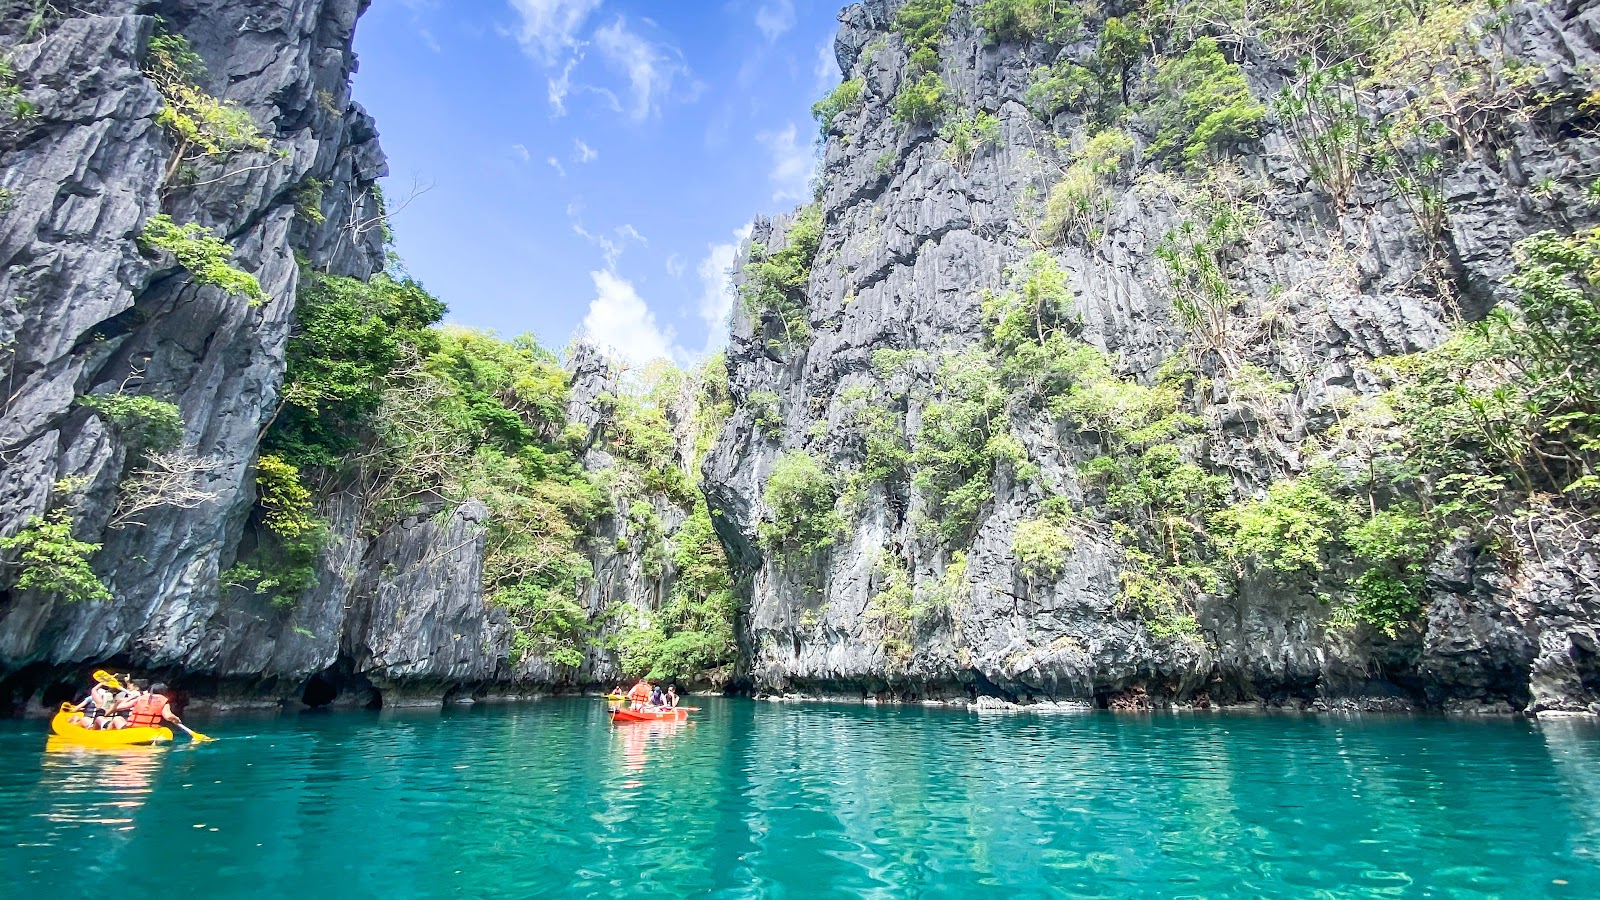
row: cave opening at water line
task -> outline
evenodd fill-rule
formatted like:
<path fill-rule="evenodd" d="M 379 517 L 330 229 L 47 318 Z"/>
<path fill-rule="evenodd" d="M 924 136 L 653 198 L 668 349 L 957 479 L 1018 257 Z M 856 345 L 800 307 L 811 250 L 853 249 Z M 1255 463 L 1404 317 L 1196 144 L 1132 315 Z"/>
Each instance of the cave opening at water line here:
<path fill-rule="evenodd" d="M 330 677 L 324 673 L 319 673 L 308 680 L 302 694 L 301 700 L 304 705 L 313 709 L 325 708 L 333 703 L 339 695 L 339 688 Z"/>

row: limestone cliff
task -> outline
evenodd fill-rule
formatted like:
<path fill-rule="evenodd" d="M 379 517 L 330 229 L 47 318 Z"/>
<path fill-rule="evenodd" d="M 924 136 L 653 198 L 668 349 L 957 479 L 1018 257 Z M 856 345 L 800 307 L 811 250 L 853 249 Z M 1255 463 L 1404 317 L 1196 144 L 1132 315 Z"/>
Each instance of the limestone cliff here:
<path fill-rule="evenodd" d="M 386 167 L 372 122 L 349 98 L 350 38 L 363 1 L 307 0 L 289 3 L 107 2 L 55 4 L 35 23 L 23 3 L 8 11 L 3 46 L 29 114 L 9 121 L 0 155 L 8 208 L 0 225 L 0 299 L 6 383 L 0 532 L 15 533 L 30 516 L 68 507 L 76 537 L 105 544 L 96 563 L 117 602 L 66 604 L 43 592 L 8 592 L 0 603 L 0 669 L 13 673 L 81 660 L 116 658 L 161 667 L 204 656 L 198 667 L 228 672 L 251 668 L 259 649 L 230 631 L 216 576 L 228 563 L 253 496 L 250 473 L 259 434 L 274 410 L 298 279 L 297 252 L 333 272 L 365 277 L 382 266 L 381 232 L 359 226 L 381 215 L 373 188 Z M 162 398 L 182 410 L 182 452 L 203 462 L 200 506 L 151 509 L 134 527 L 110 527 L 126 462 L 126 443 L 80 397 L 113 392 Z M 164 99 L 144 69 L 159 18 L 188 39 L 205 63 L 205 91 L 244 108 L 271 142 L 271 149 L 197 164 L 178 178 L 168 176 L 178 148 L 159 121 Z M 142 228 L 158 212 L 201 227 L 233 246 L 233 265 L 255 277 L 268 302 L 256 303 L 190 277 L 170 256 L 140 247 Z M 311 183 L 322 186 L 315 216 L 296 213 Z M 15 683 L 26 695 L 38 682 L 25 677 Z M 293 622 L 271 627 L 288 635 Z"/>
<path fill-rule="evenodd" d="M 578 347 L 569 360 L 567 420 L 584 434 L 583 464 L 604 487 L 609 511 L 587 526 L 580 541 L 596 577 L 583 580 L 577 600 L 589 618 L 582 664 L 562 666 L 514 648 L 517 628 L 483 590 L 487 506 L 470 498 L 427 497 L 398 514 L 376 514 L 348 480 L 332 472 L 318 479 L 315 514 L 328 533 L 309 588 L 281 598 L 226 577 L 259 541 L 256 466 L 263 437 L 284 407 L 285 366 L 302 278 L 331 276 L 367 279 L 384 268 L 387 224 L 377 181 L 387 171 L 374 123 L 350 98 L 353 30 L 367 0 L 104 2 L 10 5 L 0 36 L 9 74 L 0 85 L 0 204 L 0 346 L 8 400 L 0 426 L 0 536 L 40 532 L 40 523 L 62 523 L 92 567 L 105 595 L 72 597 L 59 583 L 28 589 L 27 545 L 7 552 L 0 604 L 0 695 L 8 712 L 70 692 L 89 664 L 164 673 L 194 699 L 229 704 L 393 704 L 550 690 L 618 678 L 610 637 L 659 605 L 674 579 L 670 556 L 660 550 L 688 513 L 626 475 L 613 454 L 619 379 L 592 348 Z M 143 433 L 164 423 L 182 430 L 153 462 Z M 680 431 L 674 466 L 688 472 L 694 435 Z M 671 423 L 692 419 L 694 396 L 666 412 Z M 150 238 L 164 216 L 179 239 L 163 244 Z M 208 263 L 203 238 L 223 255 Z"/>
<path fill-rule="evenodd" d="M 1003 438 L 969 488 L 979 499 L 970 529 L 944 529 L 953 506 L 936 504 L 936 437 L 953 412 L 948 363 L 996 338 L 984 301 L 1017 289 L 1040 249 L 1068 276 L 1073 337 L 1110 362 L 1120 385 L 1158 386 L 1164 360 L 1194 360 L 1181 411 L 1205 421 L 1185 456 L 1243 501 L 1305 470 L 1351 400 L 1379 392 L 1372 360 L 1436 347 L 1457 324 L 1506 299 L 1515 242 L 1544 228 L 1569 232 L 1596 220 L 1581 187 L 1596 175 L 1596 140 L 1578 100 L 1589 93 L 1600 49 L 1600 9 L 1589 3 L 1510 3 L 1489 29 L 1541 105 L 1502 113 L 1488 145 L 1450 155 L 1438 174 L 1436 241 L 1395 179 L 1369 170 L 1338 201 L 1306 170 L 1290 113 L 1267 109 L 1258 129 L 1192 159 L 1161 150 L 1166 125 L 1151 113 L 1182 70 L 1150 58 L 1150 44 L 1177 58 L 1209 29 L 1151 31 L 1120 75 L 1108 66 L 1107 17 L 1132 14 L 1129 3 L 1090 9 L 1052 36 L 986 33 L 975 0 L 959 0 L 929 47 L 943 92 L 942 128 L 902 104 L 930 66 L 890 0 L 869 0 L 843 11 L 835 50 L 848 83 L 830 102 L 817 206 L 795 218 L 758 222 L 743 261 L 746 301 L 736 313 L 728 362 L 737 408 L 704 466 L 705 487 L 727 547 L 752 580 L 741 622 L 753 688 L 763 692 L 851 696 L 1057 698 L 1117 705 L 1254 702 L 1397 707 L 1584 709 L 1596 702 L 1600 562 L 1589 525 L 1548 509 L 1524 515 L 1499 553 L 1448 540 L 1428 562 L 1422 613 L 1392 636 L 1373 626 L 1335 627 L 1345 558 L 1322 558 L 1323 581 L 1288 584 L 1248 567 L 1182 601 L 1188 633 L 1130 601 L 1132 562 L 1093 470 L 1098 439 L 1059 414 L 1010 402 Z M 789 553 L 761 535 L 775 524 L 768 479 L 789 459 L 813 459 L 835 486 L 842 527 Z M 1212 321 L 1180 308 L 1186 275 L 1166 258 L 1218 202 L 1249 220 L 1215 264 L 1231 295 Z M 1238 34 L 1218 53 L 1264 107 L 1287 86 L 1304 85 L 1293 63 Z M 819 211 L 821 228 L 808 278 L 795 304 L 748 283 Z M 1095 92 L 1069 80 L 1097 66 L 1127 144 L 1085 170 L 1091 136 L 1108 131 L 1087 100 L 1049 97 Z M 1052 558 L 1036 565 L 1018 557 L 1019 527 L 1061 521 Z M 1090 180 L 1095 198 L 1052 225 L 1053 187 L 1071 176 Z M 1427 90 L 1373 87 L 1361 102 L 1377 117 Z M 1254 371 L 1277 386 L 1252 402 L 1234 375 Z M 900 464 L 873 472 L 874 441 L 900 450 Z"/>

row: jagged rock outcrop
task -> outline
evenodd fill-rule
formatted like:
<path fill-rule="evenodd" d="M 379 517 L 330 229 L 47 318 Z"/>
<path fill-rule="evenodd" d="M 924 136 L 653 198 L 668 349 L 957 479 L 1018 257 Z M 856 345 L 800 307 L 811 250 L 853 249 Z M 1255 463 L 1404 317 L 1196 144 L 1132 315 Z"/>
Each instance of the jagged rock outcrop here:
<path fill-rule="evenodd" d="M 181 667 L 203 656 L 205 670 L 254 669 L 260 646 L 227 629 L 233 614 L 220 600 L 217 574 L 228 565 L 253 497 L 250 474 L 259 435 L 276 408 L 298 275 L 297 251 L 323 270 L 366 278 L 384 263 L 378 202 L 372 188 L 386 168 L 371 119 L 349 99 L 350 39 L 364 0 L 300 0 L 285 3 L 107 2 L 60 4 L 35 34 L 25 30 L 20 12 L 6 23 L 3 45 L 33 116 L 9 126 L 0 159 L 9 207 L 0 226 L 0 322 L 8 401 L 0 427 L 1 533 L 14 534 L 30 516 L 67 502 L 77 538 L 105 543 L 96 563 L 116 602 L 68 604 L 39 593 L 10 591 L 0 599 L 0 671 L 16 673 L 80 661 L 113 658 L 142 666 Z M 77 397 L 118 390 L 170 400 L 183 412 L 183 451 L 208 462 L 203 488 L 213 498 L 195 509 L 157 508 L 140 517 L 141 526 L 110 527 L 127 449 Z M 208 92 L 246 108 L 276 150 L 198 166 L 177 185 L 167 179 L 174 142 L 158 121 L 163 98 L 143 70 L 158 16 L 188 39 L 206 62 Z M 270 301 L 260 305 L 189 278 L 171 259 L 142 251 L 136 240 L 146 221 L 164 211 L 180 223 L 197 222 L 234 246 L 233 265 L 255 276 Z M 296 211 L 312 181 L 322 186 L 318 221 Z M 24 695 L 38 683 L 25 675 L 7 679 Z"/>
<path fill-rule="evenodd" d="M 382 212 L 375 181 L 387 171 L 373 122 L 349 97 L 352 33 L 366 0 L 227 3 L 75 3 L 30 34 L 20 21 L 6 23 L 4 46 L 34 116 L 7 126 L 1 161 L 8 208 L 0 229 L 0 317 L 9 402 L 0 425 L 0 533 L 13 534 L 33 515 L 67 505 L 76 538 L 104 544 L 94 561 L 114 600 L 71 604 L 46 593 L 13 590 L 0 597 L 0 680 L 14 705 L 49 688 L 55 673 L 102 661 L 178 675 L 191 694 L 224 702 L 430 702 L 474 691 L 536 689 L 612 676 L 606 653 L 596 650 L 580 671 L 561 671 L 536 657 L 514 662 L 506 615 L 485 603 L 481 581 L 484 508 L 473 501 L 454 508 L 438 504 L 374 529 L 353 497 L 335 493 L 320 505 L 330 533 L 316 586 L 289 609 L 248 591 L 223 588 L 218 575 L 233 562 L 254 497 L 252 471 L 260 435 L 277 410 L 301 258 L 320 271 L 366 279 L 384 265 Z M 192 508 L 164 506 L 143 512 L 134 526 L 112 522 L 129 449 L 79 397 L 110 390 L 172 400 L 183 414 L 183 450 L 208 462 L 203 486 L 210 499 Z M 200 164 L 172 182 L 173 137 L 159 123 L 163 97 L 145 73 L 149 44 L 158 27 L 183 35 L 207 65 L 206 91 L 246 109 L 272 143 L 274 151 Z M 157 212 L 204 226 L 233 246 L 232 264 L 255 277 L 271 301 L 260 305 L 197 282 L 166 257 L 143 251 L 135 238 Z M 636 580 L 613 535 L 596 542 L 595 610 L 629 593 Z M 612 377 L 593 354 L 580 354 L 573 419 L 598 427 L 606 412 L 580 385 Z"/>
<path fill-rule="evenodd" d="M 896 122 L 892 102 L 908 80 L 908 47 L 891 26 L 900 2 L 873 0 L 844 10 L 835 49 L 846 78 L 861 80 L 864 99 L 835 116 L 822 163 L 822 240 L 804 297 L 809 340 L 786 341 L 781 323 L 736 309 L 728 361 L 737 408 L 704 466 L 705 488 L 730 555 L 753 579 L 741 627 L 756 691 L 933 698 L 965 694 L 1097 700 L 1102 703 L 1285 702 L 1368 708 L 1585 709 L 1600 699 L 1594 651 L 1600 605 L 1592 524 L 1533 520 L 1515 546 L 1498 556 L 1455 546 L 1432 564 L 1425 622 L 1394 640 L 1372 630 L 1333 629 L 1317 592 L 1247 576 L 1234 593 L 1200 598 L 1194 611 L 1202 640 L 1156 637 L 1119 598 L 1120 551 L 1106 526 L 1085 525 L 1048 584 L 1024 578 L 1012 548 L 1018 522 L 1037 516 L 1046 488 L 1081 505 L 1087 490 L 1076 469 L 1089 458 L 1083 437 L 1042 415 L 1013 429 L 1037 475 L 1027 479 L 1000 463 L 965 554 L 954 601 L 904 617 L 909 633 L 887 635 L 878 597 L 887 589 L 882 553 L 903 564 L 917 597 L 946 591 L 954 557 L 927 529 L 928 501 L 911 484 L 869 484 L 833 548 L 787 564 L 760 547 L 764 484 L 784 453 L 803 449 L 843 474 L 861 468 L 860 391 L 889 397 L 902 435 L 913 442 L 931 401 L 940 355 L 983 343 L 982 294 L 1006 290 L 1040 242 L 1035 209 L 1090 133 L 1084 116 L 1069 111 L 1043 123 L 1024 99 L 1038 65 L 1095 56 L 1093 30 L 1068 47 L 984 42 L 969 0 L 957 0 L 939 70 L 957 111 L 995 115 L 1000 139 L 963 159 L 933 127 Z M 1211 423 L 1199 460 L 1245 495 L 1305 466 L 1305 437 L 1327 431 L 1342 400 L 1377 389 L 1362 364 L 1438 345 L 1458 316 L 1477 317 L 1503 296 L 1515 242 L 1539 230 L 1592 224 L 1595 213 L 1570 188 L 1535 203 L 1527 192 L 1533 183 L 1583 184 L 1597 174 L 1599 148 L 1574 105 L 1556 103 L 1541 118 L 1507 120 L 1497 159 L 1471 158 L 1449 167 L 1441 191 L 1448 211 L 1435 258 L 1393 186 L 1368 178 L 1339 216 L 1293 157 L 1280 122 L 1230 156 L 1262 222 L 1229 261 L 1243 301 L 1228 327 L 1255 330 L 1260 358 L 1294 385 L 1263 423 L 1260 412 L 1231 401 L 1219 375 L 1201 370 L 1198 392 Z M 1112 354 L 1121 373 L 1147 384 L 1187 339 L 1157 247 L 1184 220 L 1180 168 L 1150 159 L 1151 124 L 1132 117 L 1135 166 L 1111 186 L 1101 236 L 1048 248 L 1069 274 L 1083 341 Z M 1534 66 L 1544 96 L 1580 94 L 1600 54 L 1600 10 L 1593 4 L 1511 3 L 1510 53 Z M 1256 98 L 1272 98 L 1293 74 L 1291 65 L 1259 56 L 1246 43 L 1241 67 Z M 768 252 L 786 245 L 791 220 L 759 221 L 750 240 Z M 874 351 L 914 350 L 893 374 L 875 370 Z M 1455 288 L 1460 312 L 1425 283 L 1438 276 Z"/>

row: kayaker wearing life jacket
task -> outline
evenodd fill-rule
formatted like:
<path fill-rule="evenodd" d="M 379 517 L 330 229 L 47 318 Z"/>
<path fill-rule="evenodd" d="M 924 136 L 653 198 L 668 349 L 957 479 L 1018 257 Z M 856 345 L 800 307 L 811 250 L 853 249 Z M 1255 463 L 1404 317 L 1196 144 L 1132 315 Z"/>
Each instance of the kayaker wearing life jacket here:
<path fill-rule="evenodd" d="M 651 687 L 646 679 L 641 678 L 629 691 L 627 696 L 633 710 L 644 709 L 651 701 Z"/>
<path fill-rule="evenodd" d="M 127 727 L 158 727 L 164 722 L 171 722 L 183 727 L 180 719 L 171 709 L 165 694 L 168 686 L 159 682 L 151 686 L 149 691 L 140 695 L 130 707 Z"/>

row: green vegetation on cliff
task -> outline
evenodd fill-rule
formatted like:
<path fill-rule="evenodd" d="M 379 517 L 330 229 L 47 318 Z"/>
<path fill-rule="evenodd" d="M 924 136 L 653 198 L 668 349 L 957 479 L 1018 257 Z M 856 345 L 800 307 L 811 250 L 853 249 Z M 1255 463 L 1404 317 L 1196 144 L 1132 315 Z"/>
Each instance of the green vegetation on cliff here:
<path fill-rule="evenodd" d="M 257 167 L 268 165 L 282 157 L 273 153 L 273 143 L 261 130 L 248 111 L 236 104 L 213 96 L 204 90 L 203 83 L 208 76 L 204 62 L 184 36 L 167 30 L 165 23 L 160 23 L 147 47 L 144 71 L 162 95 L 164 105 L 156 121 L 172 136 L 173 148 L 163 185 L 168 189 L 192 183 L 198 177 L 195 168 L 202 161 L 225 163 L 241 153 L 272 154 L 268 160 Z"/>
<path fill-rule="evenodd" d="M 826 138 L 835 120 L 841 114 L 861 107 L 866 82 L 860 78 L 851 78 L 843 81 L 828 95 L 813 105 L 811 111 L 813 116 L 818 122 L 822 138 Z"/>
<path fill-rule="evenodd" d="M 140 246 L 146 250 L 161 251 L 172 254 L 178 264 L 190 273 L 198 283 L 216 287 L 230 294 L 246 298 L 252 306 L 267 304 L 271 299 L 264 291 L 256 277 L 232 265 L 230 261 L 234 251 L 232 247 L 195 222 L 180 227 L 167 214 L 158 214 L 147 220 L 139 237 Z"/>
<path fill-rule="evenodd" d="M 505 611 L 514 627 L 513 654 L 575 668 L 610 640 L 628 668 L 686 677 L 727 664 L 733 656 L 731 584 L 705 507 L 689 473 L 731 407 L 720 357 L 693 372 L 653 367 L 628 391 L 595 399 L 601 422 L 593 433 L 567 420 L 572 378 L 556 355 L 527 336 L 506 340 L 484 332 L 439 325 L 446 307 L 397 267 L 364 282 L 304 269 L 280 408 L 265 437 L 257 471 L 259 501 L 246 551 L 225 580 L 288 604 L 313 583 L 326 528 L 314 515 L 312 500 L 342 494 L 357 500 L 365 526 L 378 531 L 405 516 L 446 512 L 472 500 L 485 505 L 483 585 L 488 600 Z M 649 578 L 672 585 L 663 603 L 645 610 L 592 609 L 586 599 L 594 577 L 594 559 L 602 552 L 631 552 Z M 584 465 L 583 454 L 591 445 L 606 450 L 614 464 L 598 469 Z M 602 547 L 595 537 L 608 521 L 624 531 L 617 547 Z M 676 506 L 685 522 L 669 534 L 663 512 Z M 679 431 L 692 445 L 680 458 Z"/>
<path fill-rule="evenodd" d="M 100 549 L 100 544 L 81 541 L 74 537 L 74 519 L 65 509 L 57 509 L 44 514 L 29 517 L 20 531 L 0 540 L 0 551 L 15 555 L 14 567 L 19 571 L 14 587 L 55 595 L 68 602 L 112 600 L 112 595 L 90 566 L 89 561 Z"/>
<path fill-rule="evenodd" d="M 810 330 L 807 316 L 806 293 L 822 236 L 822 205 L 814 203 L 800 209 L 790 223 L 783 248 L 771 251 L 761 242 L 752 243 L 749 249 L 742 295 L 747 312 L 762 326 L 774 321 L 782 328 L 782 335 L 772 342 L 777 349 L 802 345 L 809 339 Z"/>
<path fill-rule="evenodd" d="M 836 509 L 840 488 L 837 477 L 821 460 L 803 451 L 790 451 L 779 458 L 768 475 L 763 498 L 771 513 L 770 518 L 760 524 L 759 537 L 765 548 L 797 563 L 833 545 L 843 526 Z"/>
<path fill-rule="evenodd" d="M 1037 39 L 1053 44 L 1066 43 L 1077 36 L 1084 20 L 1084 12 L 1080 4 L 1053 0 L 983 0 L 974 11 L 974 21 L 984 31 L 984 44 L 1023 43 Z"/>

